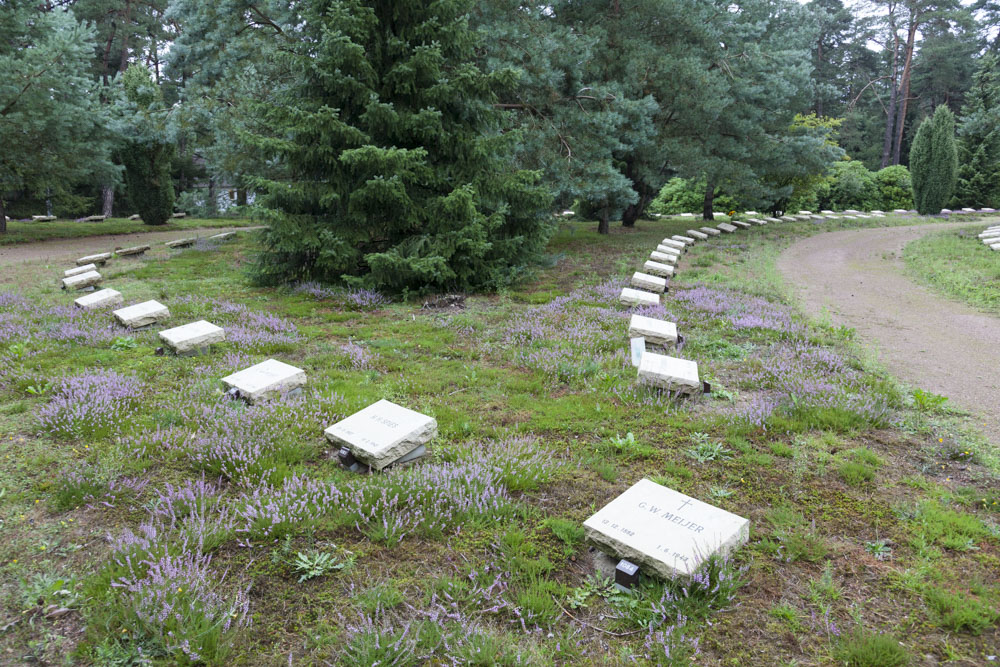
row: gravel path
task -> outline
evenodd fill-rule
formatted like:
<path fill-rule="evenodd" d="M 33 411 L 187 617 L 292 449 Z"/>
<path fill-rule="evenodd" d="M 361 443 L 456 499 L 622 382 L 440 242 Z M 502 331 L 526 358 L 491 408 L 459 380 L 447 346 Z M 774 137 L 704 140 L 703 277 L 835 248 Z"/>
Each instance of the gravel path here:
<path fill-rule="evenodd" d="M 897 377 L 917 388 L 948 396 L 952 403 L 979 416 L 985 435 L 995 444 L 1000 446 L 1000 319 L 977 311 L 961 303 L 950 301 L 911 281 L 903 272 L 902 251 L 905 245 L 931 232 L 970 225 L 966 222 L 829 232 L 798 241 L 781 255 L 777 266 L 787 281 L 796 288 L 806 311 L 815 316 L 828 315 L 834 324 L 854 327 L 861 341 L 873 347 L 884 365 Z"/>

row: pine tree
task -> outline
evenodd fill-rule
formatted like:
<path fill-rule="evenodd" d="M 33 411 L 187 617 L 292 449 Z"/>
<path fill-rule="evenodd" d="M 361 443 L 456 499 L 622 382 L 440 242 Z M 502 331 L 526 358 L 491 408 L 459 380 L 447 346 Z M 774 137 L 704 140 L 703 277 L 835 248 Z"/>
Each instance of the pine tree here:
<path fill-rule="evenodd" d="M 133 65 L 128 68 L 121 79 L 126 101 L 125 110 L 127 119 L 125 133 L 128 139 L 120 157 L 125 167 L 125 179 L 131 201 L 145 224 L 150 225 L 163 225 L 169 220 L 173 212 L 174 192 L 170 174 L 171 161 L 174 154 L 174 146 L 167 138 L 163 97 L 160 88 L 151 80 L 149 72 L 141 66 Z"/>
<path fill-rule="evenodd" d="M 973 86 L 967 94 L 967 104 L 963 107 L 960 129 L 959 154 L 960 166 L 954 201 L 957 207 L 1000 207 L 1000 70 L 1000 62 L 995 54 L 988 53 L 982 57 Z"/>
<path fill-rule="evenodd" d="M 944 105 L 940 105 L 936 110 L 932 117 L 926 118 L 921 124 L 914 139 L 910 154 L 910 166 L 915 204 L 919 213 L 925 215 L 938 213 L 948 202 L 954 190 L 958 168 L 954 114 Z"/>
<path fill-rule="evenodd" d="M 487 75 L 473 65 L 478 35 L 468 24 L 469 1 L 318 0 L 300 5 L 301 19 L 282 28 L 276 38 L 301 74 L 292 86 L 255 105 L 257 120 L 241 137 L 251 148 L 269 156 L 268 168 L 251 175 L 268 225 L 254 276 L 266 285 L 301 280 L 336 282 L 400 291 L 497 288 L 517 278 L 541 255 L 549 235 L 548 192 L 537 185 L 538 174 L 514 168 L 511 138 L 500 133 L 501 113 L 493 107 L 497 90 L 516 81 L 513 71 L 497 71 Z"/>

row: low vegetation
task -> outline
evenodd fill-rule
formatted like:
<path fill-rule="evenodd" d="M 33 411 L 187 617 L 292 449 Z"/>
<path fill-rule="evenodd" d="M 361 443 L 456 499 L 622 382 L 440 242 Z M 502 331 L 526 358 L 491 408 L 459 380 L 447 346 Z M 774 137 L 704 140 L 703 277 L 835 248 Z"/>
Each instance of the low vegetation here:
<path fill-rule="evenodd" d="M 905 246 L 903 256 L 909 275 L 915 280 L 932 288 L 950 298 L 964 302 L 978 309 L 992 313 L 1000 313 L 1000 254 L 981 243 L 977 236 L 994 218 L 987 218 L 983 223 L 958 230 L 951 230 L 930 234 Z"/>

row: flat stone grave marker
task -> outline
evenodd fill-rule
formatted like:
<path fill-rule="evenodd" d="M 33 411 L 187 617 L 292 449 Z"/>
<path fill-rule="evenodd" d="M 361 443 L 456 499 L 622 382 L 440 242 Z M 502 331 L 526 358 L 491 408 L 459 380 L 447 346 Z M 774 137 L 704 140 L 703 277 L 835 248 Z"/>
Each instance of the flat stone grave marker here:
<path fill-rule="evenodd" d="M 747 211 L 746 210 L 745 215 L 750 216 L 755 216 L 759 215 L 759 213 L 755 211 Z"/>
<path fill-rule="evenodd" d="M 383 399 L 350 416 L 326 429 L 325 434 L 329 441 L 347 448 L 356 459 L 376 470 L 382 470 L 390 464 L 412 460 L 408 455 L 419 450 L 421 456 L 426 450 L 425 445 L 437 435 L 437 421 L 433 418 Z"/>
<path fill-rule="evenodd" d="M 130 216 L 129 216 L 128 220 L 131 221 L 137 221 L 141 219 L 141 216 L 138 214 L 134 214 Z"/>
<path fill-rule="evenodd" d="M 693 213 L 681 213 L 680 216 L 683 217 L 694 217 L 695 214 Z"/>
<path fill-rule="evenodd" d="M 690 394 L 702 391 L 702 386 L 698 373 L 697 362 L 653 353 L 648 353 L 644 356 L 638 372 L 639 379 L 646 383 L 672 391 Z"/>
<path fill-rule="evenodd" d="M 990 246 L 991 250 L 996 251 L 1000 251 L 1000 243 L 997 243 Z"/>
<path fill-rule="evenodd" d="M 717 228 L 727 233 L 734 233 L 738 228 L 732 224 L 724 223 L 720 223 Z"/>
<path fill-rule="evenodd" d="M 134 247 L 115 250 L 118 256 L 130 256 L 141 255 L 150 250 L 150 245 L 142 245 Z"/>
<path fill-rule="evenodd" d="M 97 266 L 95 264 L 91 263 L 64 271 L 64 277 L 69 277 L 97 270 Z"/>
<path fill-rule="evenodd" d="M 120 305 L 123 303 L 123 298 L 121 293 L 113 289 L 103 289 L 78 298 L 73 303 L 78 307 L 85 310 L 93 310 Z"/>
<path fill-rule="evenodd" d="M 741 221 L 733 220 L 731 224 L 738 227 L 746 229 L 748 229 L 752 227 L 752 225 L 746 222 Z"/>
<path fill-rule="evenodd" d="M 668 278 L 673 277 L 675 272 L 675 267 L 668 264 L 647 260 L 643 266 L 644 271 L 653 275 Z"/>
<path fill-rule="evenodd" d="M 107 218 L 103 215 L 94 215 L 83 218 L 82 222 L 102 222 Z"/>
<path fill-rule="evenodd" d="M 1000 230 L 988 230 L 979 234 L 979 238 L 986 238 L 1000 236 Z"/>
<path fill-rule="evenodd" d="M 821 210 L 820 213 L 826 215 L 830 215 L 834 214 L 834 211 L 830 210 Z"/>
<path fill-rule="evenodd" d="M 84 273 L 71 276 L 62 279 L 62 288 L 68 290 L 78 290 L 95 286 L 103 281 L 101 274 L 95 271 L 90 271 Z"/>
<path fill-rule="evenodd" d="M 780 219 L 772 217 L 766 217 L 764 221 L 776 223 L 781 221 Z"/>
<path fill-rule="evenodd" d="M 657 262 L 670 264 L 672 265 L 677 263 L 679 256 L 677 255 L 655 251 L 650 254 L 650 259 Z"/>
<path fill-rule="evenodd" d="M 709 235 L 701 231 L 690 229 L 685 232 L 689 236 L 699 240 L 706 240 L 709 236 Z"/>
<path fill-rule="evenodd" d="M 953 211 L 949 209 L 943 208 L 945 209 L 941 209 L 940 214 L 944 215 L 949 214 L 951 214 Z"/>
<path fill-rule="evenodd" d="M 166 241 L 165 246 L 172 248 L 178 248 L 187 247 L 193 245 L 197 240 L 197 238 L 185 238 L 167 242 Z"/>
<path fill-rule="evenodd" d="M 620 302 L 629 305 L 637 305 L 641 306 L 660 305 L 660 295 L 631 288 L 623 288 L 619 298 Z"/>
<path fill-rule="evenodd" d="M 781 220 L 788 222 L 794 222 L 797 220 L 796 218 L 791 216 L 785 215 L 786 216 L 781 216 Z"/>
<path fill-rule="evenodd" d="M 209 237 L 210 240 L 221 241 L 230 239 L 236 236 L 236 232 L 226 232 L 218 234 Z"/>
<path fill-rule="evenodd" d="M 171 218 L 178 219 L 185 218 L 187 214 L 182 212 L 178 212 L 180 213 L 174 213 Z"/>
<path fill-rule="evenodd" d="M 640 272 L 635 272 L 631 279 L 631 286 L 640 289 L 642 289 L 656 293 L 663 293 L 666 289 L 666 280 L 660 277 Z"/>
<path fill-rule="evenodd" d="M 844 219 L 848 219 L 853 220 L 858 219 L 856 216 L 852 215 L 846 215 L 845 214 Z"/>
<path fill-rule="evenodd" d="M 675 238 L 667 238 L 669 239 L 663 239 L 659 244 L 668 247 L 673 247 L 681 251 L 686 250 L 686 243 Z"/>
<path fill-rule="evenodd" d="M 630 338 L 630 348 L 631 362 L 634 367 L 638 368 L 641 362 L 641 359 L 646 350 L 645 343 L 645 339 L 641 337 Z"/>
<path fill-rule="evenodd" d="M 908 211 L 903 209 L 894 209 L 893 212 L 895 214 L 904 214 L 908 213 Z"/>
<path fill-rule="evenodd" d="M 872 214 L 883 214 L 883 216 L 885 212 L 881 210 L 872 210 L 868 212 Z"/>
<path fill-rule="evenodd" d="M 229 387 L 238 391 L 241 398 L 250 403 L 254 403 L 277 396 L 284 393 L 288 393 L 305 386 L 307 381 L 305 371 L 298 368 L 274 359 L 270 359 L 223 378 L 222 383 Z"/>
<path fill-rule="evenodd" d="M 845 209 L 843 213 L 854 214 L 860 213 L 860 211 L 852 209 Z"/>
<path fill-rule="evenodd" d="M 82 266 L 93 263 L 99 265 L 104 265 L 113 255 L 109 253 L 101 253 L 87 256 L 76 260 L 77 266 Z"/>
<path fill-rule="evenodd" d="M 696 240 L 692 237 L 680 235 L 671 236 L 672 240 L 678 241 L 686 245 L 692 245 L 696 243 Z"/>
<path fill-rule="evenodd" d="M 195 354 L 207 350 L 212 344 L 225 342 L 225 329 L 204 320 L 194 322 L 159 332 L 159 337 L 169 349 L 178 355 Z"/>
<path fill-rule="evenodd" d="M 629 336 L 633 338 L 640 337 L 653 343 L 665 346 L 676 345 L 678 338 L 676 323 L 635 314 L 630 318 L 629 331 Z"/>
<path fill-rule="evenodd" d="M 858 214 L 858 216 L 856 217 L 863 219 L 869 219 L 873 217 L 873 216 L 865 214 Z"/>
<path fill-rule="evenodd" d="M 661 244 L 657 246 L 656 252 L 660 252 L 666 254 L 670 254 L 679 257 L 683 251 L 673 246 Z"/>
<path fill-rule="evenodd" d="M 749 520 L 643 478 L 584 522 L 585 535 L 588 541 L 602 551 L 633 562 L 645 569 L 647 574 L 665 579 L 690 578 L 705 560 L 712 556 L 725 557 L 749 540 Z"/>
<path fill-rule="evenodd" d="M 113 316 L 124 326 L 135 329 L 144 327 L 168 319 L 170 315 L 168 308 L 155 300 L 151 300 L 113 311 Z"/>
<path fill-rule="evenodd" d="M 721 235 L 721 231 L 710 227 L 701 227 L 700 230 L 704 233 L 711 236 L 717 236 Z"/>
<path fill-rule="evenodd" d="M 981 213 L 995 213 L 997 209 L 989 208 L 982 208 L 978 211 Z"/>
<path fill-rule="evenodd" d="M 806 216 L 810 216 L 814 214 L 810 211 L 804 210 L 799 210 L 798 215 Z"/>

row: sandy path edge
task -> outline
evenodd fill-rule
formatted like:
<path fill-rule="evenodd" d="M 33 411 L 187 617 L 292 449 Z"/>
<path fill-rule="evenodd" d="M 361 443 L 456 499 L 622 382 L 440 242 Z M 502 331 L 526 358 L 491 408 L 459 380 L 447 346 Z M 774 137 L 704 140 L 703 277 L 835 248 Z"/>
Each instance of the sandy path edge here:
<path fill-rule="evenodd" d="M 954 404 L 978 416 L 982 430 L 994 445 L 1000 446 L 1000 319 L 947 299 L 914 282 L 905 275 L 901 258 L 905 244 L 940 230 L 970 226 L 968 222 L 850 230 L 825 233 L 797 241 L 780 255 L 776 266 L 797 295 L 804 310 L 812 316 L 828 315 L 834 324 L 854 327 L 861 342 L 870 345 L 891 373 L 910 385 L 949 397 Z"/>

